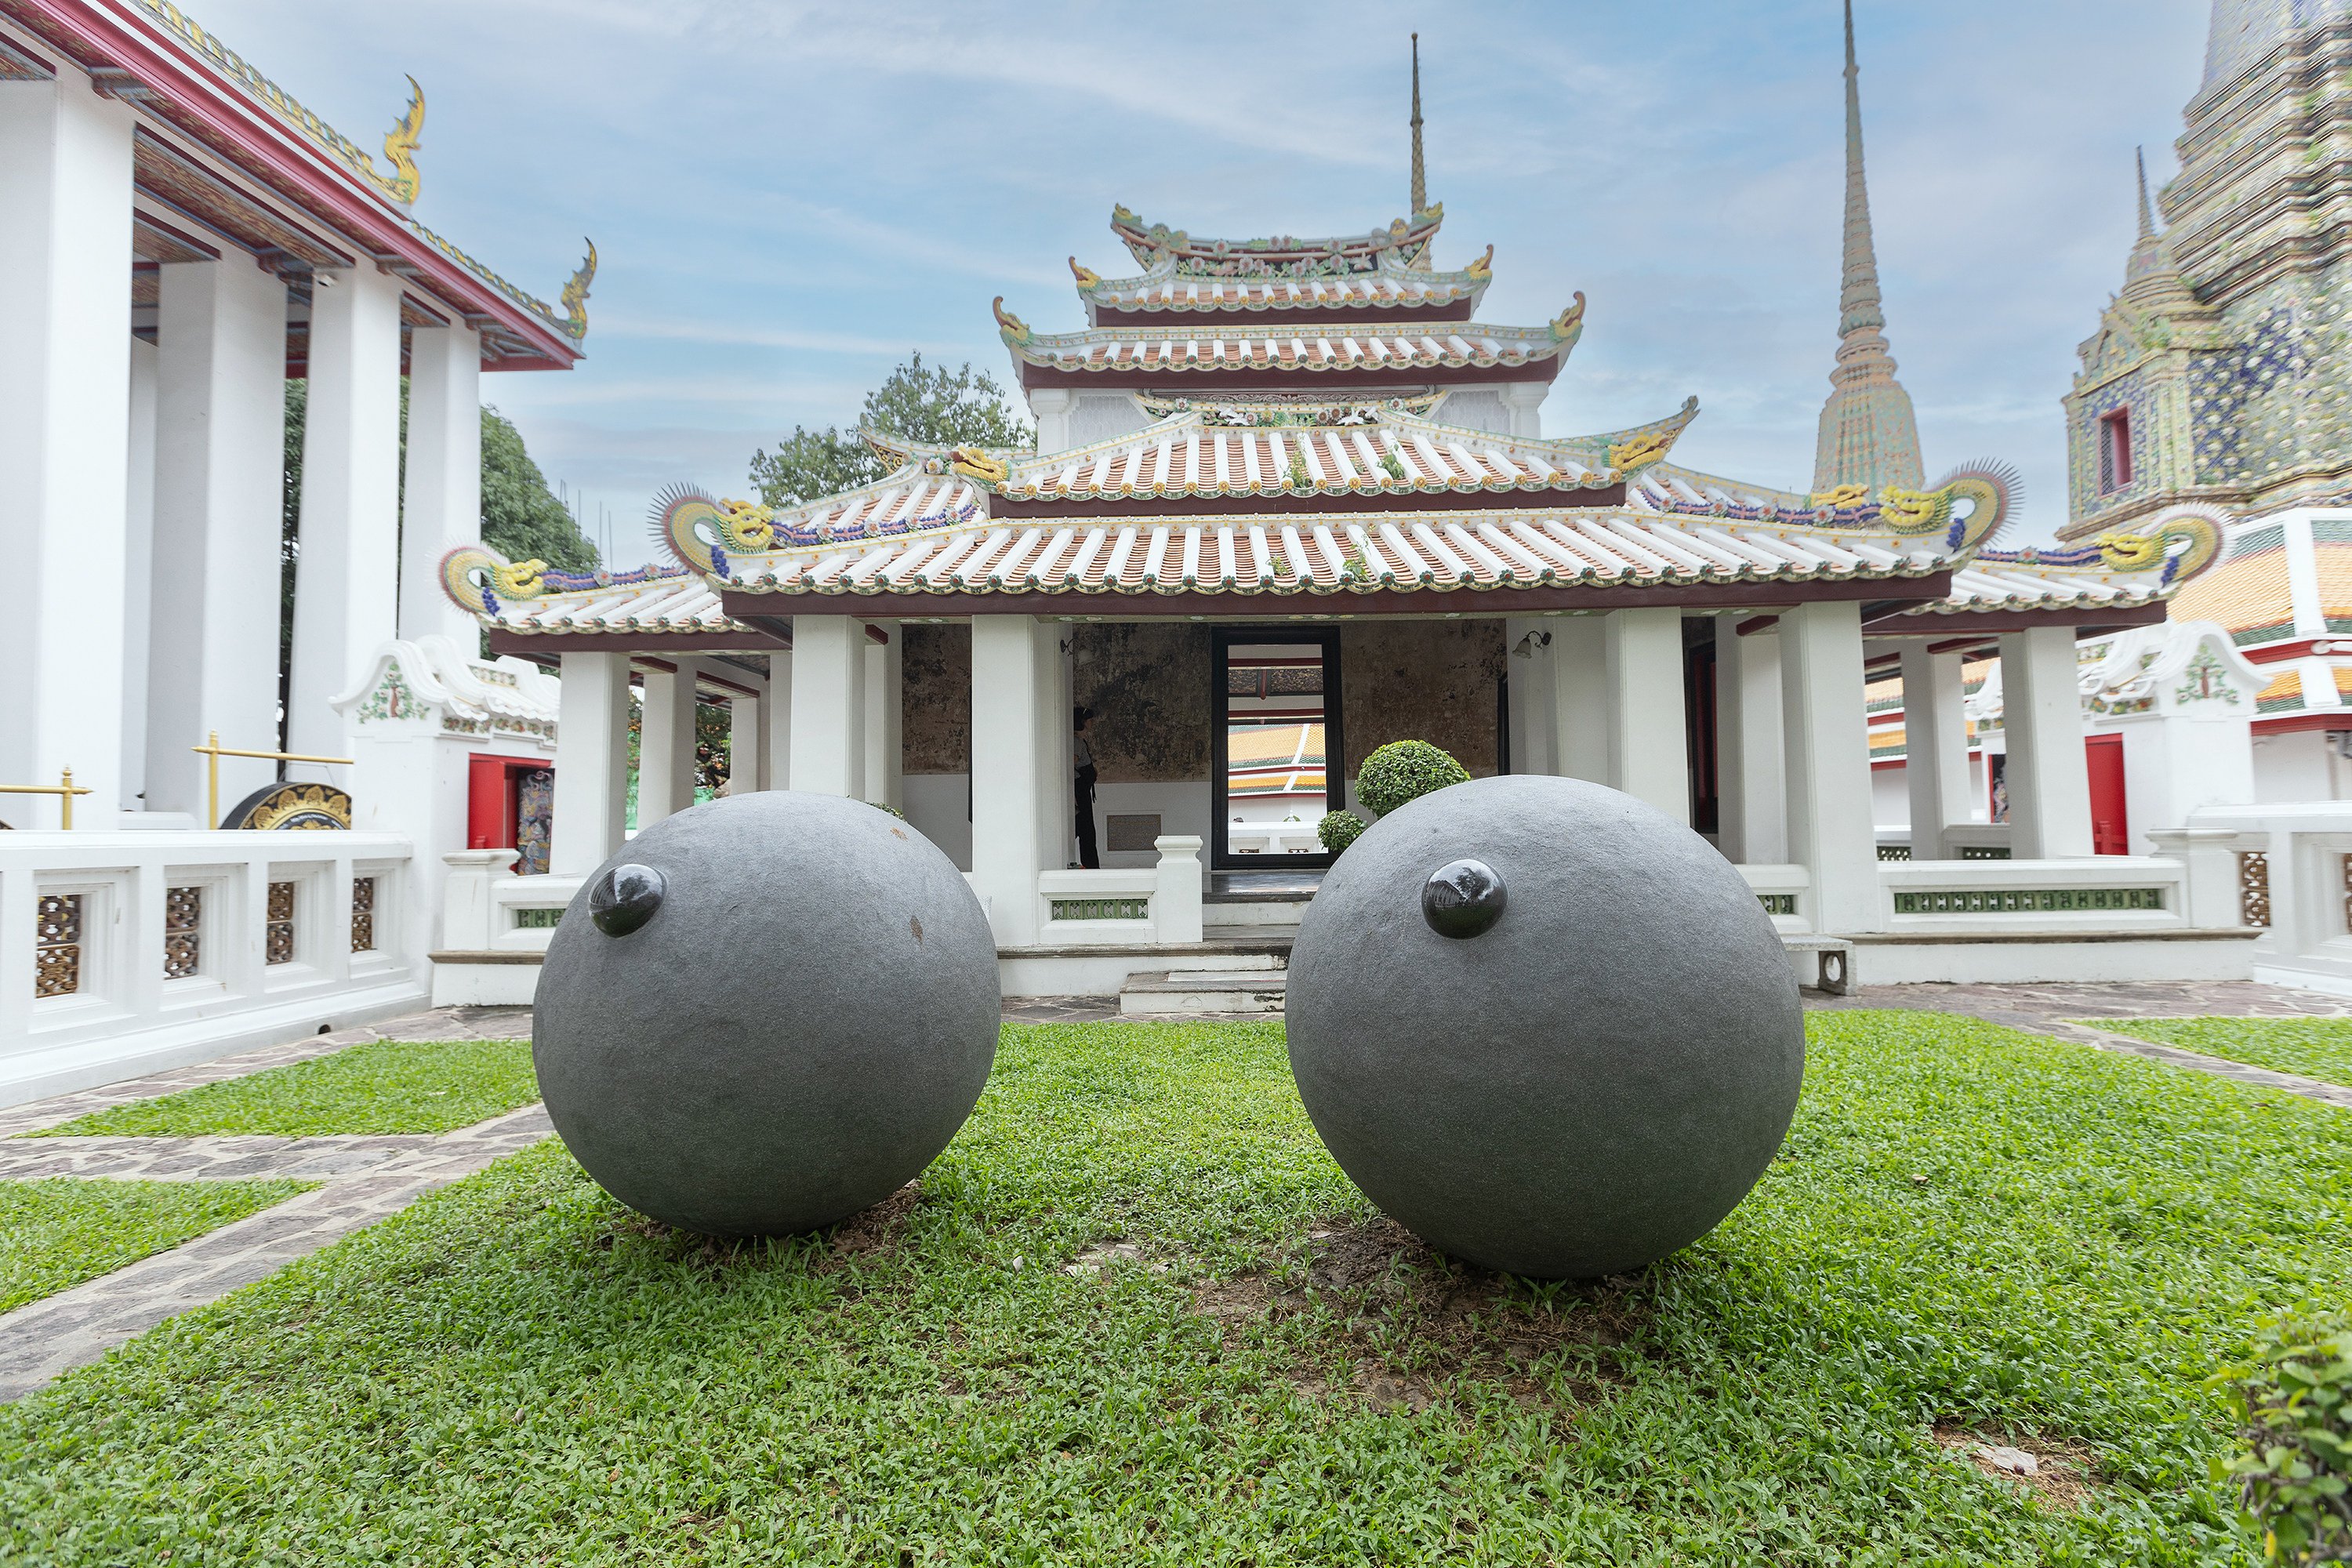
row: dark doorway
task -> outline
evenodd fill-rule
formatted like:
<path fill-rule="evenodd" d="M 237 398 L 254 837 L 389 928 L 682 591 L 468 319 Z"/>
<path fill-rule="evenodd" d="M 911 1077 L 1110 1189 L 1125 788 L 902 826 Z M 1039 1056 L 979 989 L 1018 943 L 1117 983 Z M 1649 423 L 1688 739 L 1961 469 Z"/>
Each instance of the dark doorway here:
<path fill-rule="evenodd" d="M 1690 825 L 1702 835 L 1719 832 L 1719 782 L 1717 740 L 1717 620 L 1694 616 L 1683 620 L 1685 663 L 1685 706 L 1690 791 Z"/>
<path fill-rule="evenodd" d="M 1212 869 L 1274 869 L 1328 866 L 1331 860 L 1315 834 L 1321 816 L 1342 806 L 1346 776 L 1339 696 L 1339 637 L 1337 628 L 1217 628 L 1212 639 Z"/>

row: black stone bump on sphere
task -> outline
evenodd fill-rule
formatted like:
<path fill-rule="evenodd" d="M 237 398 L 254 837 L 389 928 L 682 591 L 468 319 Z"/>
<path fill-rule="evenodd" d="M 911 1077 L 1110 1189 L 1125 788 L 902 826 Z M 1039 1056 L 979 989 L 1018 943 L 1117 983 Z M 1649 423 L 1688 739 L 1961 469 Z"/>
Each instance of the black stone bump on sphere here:
<path fill-rule="evenodd" d="M 659 910 L 665 891 L 665 881 L 660 872 L 640 864 L 625 863 L 606 868 L 591 885 L 589 908 L 593 924 L 608 937 L 624 937 L 644 927 Z"/>
<path fill-rule="evenodd" d="M 789 1235 L 824 1227 L 885 1198 L 924 1171 L 969 1117 L 990 1073 L 1002 1018 L 995 942 L 982 906 L 948 856 L 902 820 L 855 799 L 762 791 L 701 804 L 646 829 L 588 879 L 552 934 L 535 1001 L 533 1058 L 548 1113 L 563 1142 L 593 1178 L 626 1205 L 681 1230 L 720 1235 Z M 607 892 L 613 912 L 647 907 L 629 895 L 652 886 L 659 912 L 617 941 L 600 918 Z"/>
<path fill-rule="evenodd" d="M 1303 1100 L 1326 1146 L 1358 1185 L 1387 1213 L 1439 1249 L 1488 1268 L 1546 1279 L 1591 1278 L 1639 1268 L 1696 1240 L 1736 1207 L 1774 1158 L 1792 1116 L 1802 1078 L 1804 1042 L 1796 976 L 1769 918 L 1739 872 L 1690 829 L 1630 796 L 1578 780 L 1509 774 L 1453 785 L 1418 798 L 1373 824 L 1337 859 L 1305 913 L 1293 950 L 1285 1002 L 1289 1056 Z M 1472 941 L 1453 940 L 1425 906 L 1433 882 L 1466 860 L 1483 864 L 1508 891 L 1508 912 Z"/>
<path fill-rule="evenodd" d="M 1474 938 L 1491 929 L 1506 910 L 1508 893 L 1499 876 L 1481 860 L 1466 858 L 1450 862 L 1432 874 L 1422 889 L 1421 902 L 1424 921 L 1440 935 L 1457 940 Z"/>

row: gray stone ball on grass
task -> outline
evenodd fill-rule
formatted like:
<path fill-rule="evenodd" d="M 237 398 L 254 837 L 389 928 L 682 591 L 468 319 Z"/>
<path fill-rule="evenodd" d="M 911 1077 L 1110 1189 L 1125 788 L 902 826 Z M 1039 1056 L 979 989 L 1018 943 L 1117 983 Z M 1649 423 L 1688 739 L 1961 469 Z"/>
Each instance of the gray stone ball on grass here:
<path fill-rule="evenodd" d="M 641 832 L 589 879 L 564 913 L 549 946 L 536 1000 L 533 1052 L 540 1087 L 555 1130 L 592 1178 L 629 1206 L 680 1229 L 715 1235 L 791 1235 L 824 1227 L 890 1195 L 940 1153 L 971 1112 L 992 1067 L 1002 1016 L 994 942 L 980 902 L 947 856 L 903 821 L 857 800 L 790 792 L 762 792 L 714 799 Z"/>
<path fill-rule="evenodd" d="M 1580 780 L 1512 774 L 1455 785 L 1416 798 L 1374 824 L 1336 860 L 1302 920 L 1287 981 L 1289 1056 L 1306 1108 L 1330 1153 L 1373 1203 L 1435 1247 L 1486 1268 L 1544 1279 L 1587 1279 L 1633 1269 L 1672 1253 L 1710 1230 L 1739 1203 L 1774 1158 L 1795 1111 L 1805 1061 L 1802 1015 L 1793 972 L 1772 924 L 1740 873 L 1693 831 L 1632 796 Z"/>

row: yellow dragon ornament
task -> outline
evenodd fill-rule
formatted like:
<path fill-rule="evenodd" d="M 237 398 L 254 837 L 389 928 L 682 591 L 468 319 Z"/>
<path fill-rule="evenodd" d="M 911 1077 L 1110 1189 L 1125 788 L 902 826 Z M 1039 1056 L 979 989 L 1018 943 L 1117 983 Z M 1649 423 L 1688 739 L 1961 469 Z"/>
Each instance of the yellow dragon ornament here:
<path fill-rule="evenodd" d="M 477 544 L 450 549 L 441 559 L 440 574 L 445 592 L 459 606 L 477 616 L 496 613 L 492 598 L 516 601 L 536 598 L 545 591 L 542 574 L 548 564 L 538 558 L 512 563 L 499 552 Z"/>

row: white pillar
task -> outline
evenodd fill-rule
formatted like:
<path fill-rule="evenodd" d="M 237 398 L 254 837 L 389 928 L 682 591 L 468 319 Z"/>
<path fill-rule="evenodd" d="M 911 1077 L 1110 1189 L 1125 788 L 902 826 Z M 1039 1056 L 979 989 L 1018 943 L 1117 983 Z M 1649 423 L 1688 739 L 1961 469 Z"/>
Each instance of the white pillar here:
<path fill-rule="evenodd" d="M 636 825 L 640 832 L 695 804 L 698 660 L 677 657 L 667 672 L 649 668 L 644 672 L 639 745 Z"/>
<path fill-rule="evenodd" d="M 1061 825 L 1071 812 L 1067 780 L 1054 770 L 1069 721 L 1057 627 L 1024 616 L 972 616 L 972 695 L 971 725 L 973 886 L 987 904 L 999 944 L 1034 943 L 1044 914 L 1037 890 L 1039 873 L 1067 859 Z"/>
<path fill-rule="evenodd" d="M 890 640 L 886 644 L 866 643 L 864 789 L 866 800 L 902 808 L 902 721 L 903 646 L 901 624 L 893 621 L 876 624 Z"/>
<path fill-rule="evenodd" d="M 1686 825 L 1690 819 L 1690 788 L 1685 695 L 1684 648 L 1680 610 L 1667 607 L 1619 610 L 1603 616 L 1603 653 L 1607 678 L 1612 785 Z"/>
<path fill-rule="evenodd" d="M 1945 829 L 1970 822 L 1970 784 L 1961 654 L 1930 654 L 1925 643 L 1905 642 L 1901 655 L 1906 752 L 1906 780 L 1909 799 L 1913 859 L 1948 859 Z"/>
<path fill-rule="evenodd" d="M 1738 635 L 1738 617 L 1725 616 L 1717 622 L 1717 695 L 1719 846 L 1734 863 L 1768 865 L 1788 861 L 1780 652 L 1777 628 Z"/>
<path fill-rule="evenodd" d="M 1548 384 L 1539 382 L 1507 383 L 1498 389 L 1507 410 L 1509 423 L 1508 435 L 1517 437 L 1539 438 L 1541 435 L 1540 407 L 1549 389 Z"/>
<path fill-rule="evenodd" d="M 131 345 L 131 358 L 124 590 L 125 629 L 121 804 L 125 812 L 153 809 L 145 798 L 148 710 L 147 679 L 151 647 L 157 357 L 156 345 L 134 338 Z"/>
<path fill-rule="evenodd" d="M 1604 616 L 1563 616 L 1553 626 L 1551 686 L 1553 698 L 1553 766 L 1558 774 L 1606 784 L 1612 781 L 1609 690 L 1605 652 Z"/>
<path fill-rule="evenodd" d="M 480 629 L 442 590 L 438 567 L 442 556 L 454 546 L 478 542 L 480 533 L 480 338 L 470 327 L 454 325 L 414 328 L 410 334 L 409 397 L 400 545 L 399 636 L 409 640 L 433 634 L 448 636 L 466 650 L 477 647 Z"/>
<path fill-rule="evenodd" d="M 122 795 L 126 608 L 119 589 L 127 567 L 131 248 L 132 113 L 125 105 L 98 97 L 79 72 L 66 68 L 52 80 L 0 82 L 0 558 L 9 577 L 0 625 L 0 784 L 55 784 L 68 766 L 91 793 L 76 805 L 77 828 L 112 827 Z M 56 797 L 0 796 L 0 818 L 20 828 L 59 825 Z"/>
<path fill-rule="evenodd" d="M 1031 411 L 1036 421 L 1038 454 L 1044 456 L 1066 449 L 1074 444 L 1070 437 L 1070 414 L 1075 400 L 1072 393 L 1066 389 L 1032 389 L 1026 395 Z"/>
<path fill-rule="evenodd" d="M 1845 601 L 1805 603 L 1780 616 L 1790 859 L 1811 869 L 1807 912 L 1814 930 L 1830 934 L 1878 929 L 1883 923 L 1872 804 L 1859 603 Z"/>
<path fill-rule="evenodd" d="M 2006 782 L 2009 797 L 2012 855 L 2018 859 L 2091 856 L 2094 847 L 2079 689 L 2076 643 L 2073 627 L 2052 626 L 2003 635 L 1999 640 L 2001 670 L 2003 727 L 2007 740 Z"/>
<path fill-rule="evenodd" d="M 292 752 L 339 754 L 343 725 L 330 705 L 360 674 L 377 647 L 396 634 L 398 579 L 398 409 L 400 355 L 400 284 L 368 264 L 351 270 L 315 273 L 309 321 L 307 405 L 288 730 Z M 320 776 L 310 764 L 290 764 L 292 777 Z"/>
<path fill-rule="evenodd" d="M 231 748 L 273 749 L 277 730 L 287 290 L 282 281 L 239 255 L 217 261 L 168 264 L 160 268 L 152 648 L 149 672 L 149 809 L 190 813 L 207 827 L 207 761 L 189 750 L 215 731 Z M 219 762 L 223 811 L 278 775 L 268 761 L 225 758 Z M 342 754 L 341 722 L 328 713 L 337 742 L 325 754 Z"/>
<path fill-rule="evenodd" d="M 1556 622 L 1549 617 L 1505 617 L 1504 629 L 1507 655 L 1504 668 L 1508 682 L 1509 770 L 1513 773 L 1550 774 L 1558 773 L 1552 726 L 1557 719 L 1549 645 Z"/>
<path fill-rule="evenodd" d="M 791 712 L 791 788 L 801 791 L 865 799 L 866 643 L 864 622 L 846 615 L 802 615 L 793 616 Z"/>
<path fill-rule="evenodd" d="M 621 847 L 625 837 L 629 666 L 625 653 L 563 653 L 549 868 L 555 874 L 583 875 L 594 869 Z"/>
<path fill-rule="evenodd" d="M 765 753 L 761 726 L 766 701 L 764 695 L 755 696 L 738 693 L 731 696 L 729 704 L 729 773 L 727 792 L 730 796 L 757 792 L 767 788 L 763 774 Z"/>
<path fill-rule="evenodd" d="M 794 788 L 791 769 L 793 658 L 789 651 L 769 654 L 769 675 L 762 700 L 761 732 L 764 740 L 763 788 L 778 790 Z"/>

